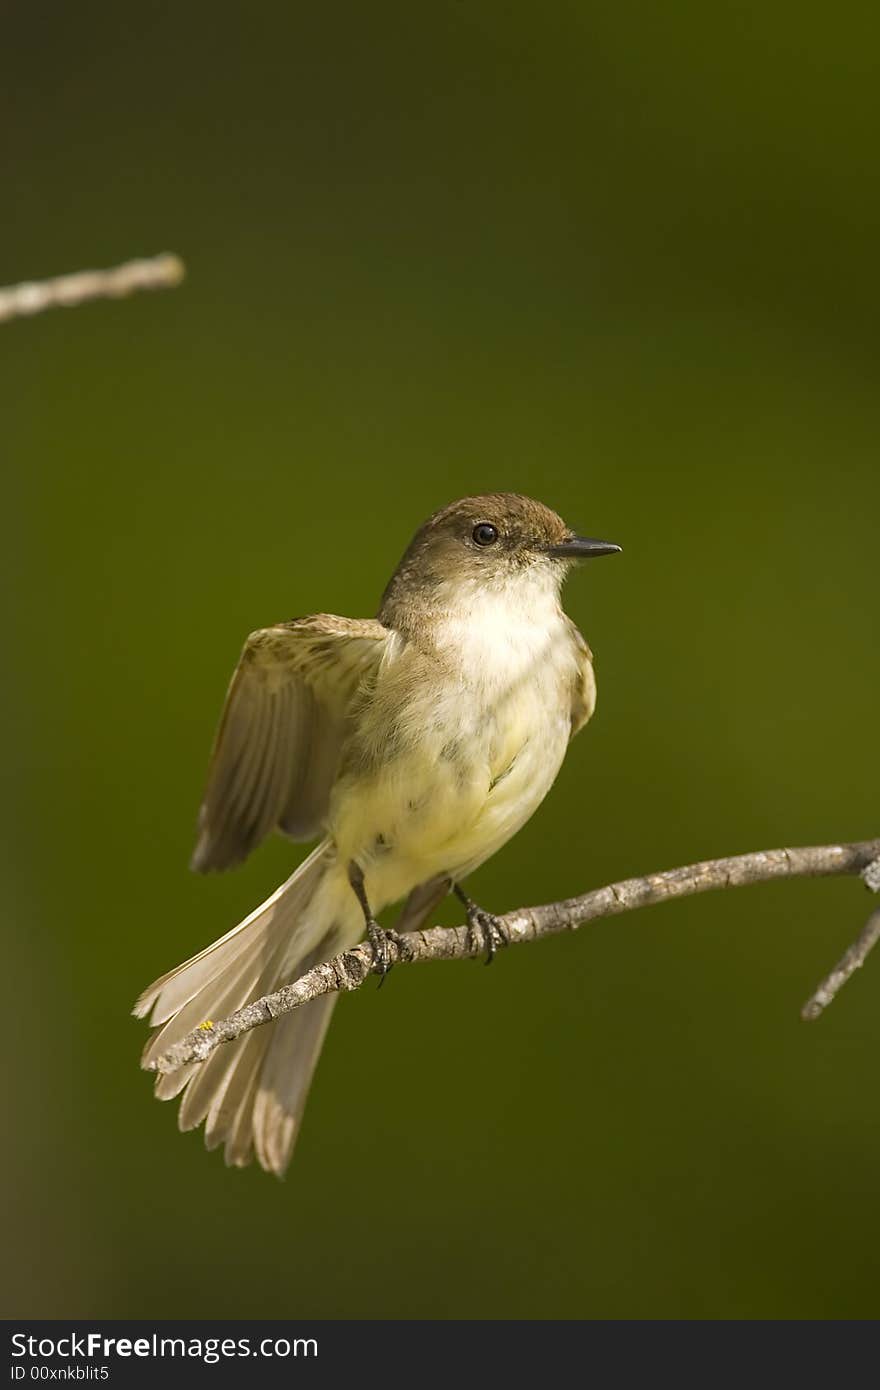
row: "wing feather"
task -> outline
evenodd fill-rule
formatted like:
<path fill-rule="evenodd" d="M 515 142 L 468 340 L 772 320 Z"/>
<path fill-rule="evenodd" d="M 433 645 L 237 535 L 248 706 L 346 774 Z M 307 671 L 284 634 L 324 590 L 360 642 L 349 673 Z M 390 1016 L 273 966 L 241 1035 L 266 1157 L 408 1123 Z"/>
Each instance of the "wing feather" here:
<path fill-rule="evenodd" d="M 392 634 L 374 620 L 353 620 L 321 614 L 251 633 L 230 684 L 211 759 L 207 786 L 199 816 L 199 834 L 191 866 L 199 872 L 226 868 L 242 860 L 276 827 L 296 839 L 312 839 L 320 833 L 338 767 L 351 704 L 359 689 L 375 674 Z"/>
<path fill-rule="evenodd" d="M 569 619 L 569 628 L 575 643 L 577 655 L 572 691 L 571 718 L 571 737 L 578 733 L 591 718 L 596 706 L 596 683 L 593 668 L 591 648 L 573 622 Z"/>

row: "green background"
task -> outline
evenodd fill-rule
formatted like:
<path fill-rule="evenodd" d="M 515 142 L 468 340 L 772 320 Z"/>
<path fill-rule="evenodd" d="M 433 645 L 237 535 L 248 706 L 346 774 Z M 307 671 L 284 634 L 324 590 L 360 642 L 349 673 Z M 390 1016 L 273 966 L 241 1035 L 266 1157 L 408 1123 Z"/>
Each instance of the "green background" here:
<path fill-rule="evenodd" d="M 230 927 L 287 875 L 299 851 L 277 840 L 233 875 L 198 879 L 186 867 L 212 729 L 241 640 L 253 627 L 318 609 L 368 615 L 412 530 L 433 508 L 462 493 L 503 487 L 541 496 L 581 530 L 621 541 L 626 553 L 571 580 L 566 603 L 598 654 L 599 708 L 538 815 L 472 882 L 477 899 L 500 911 L 714 854 L 877 835 L 878 232 L 876 7 L 855 5 L 395 3 L 320 5 L 11 5 L 3 14 L 0 281 L 12 282 L 170 249 L 186 258 L 190 278 L 177 292 L 59 312 L 0 327 L 5 597 L 3 912 L 3 1314 L 51 1317 L 841 1317 L 879 1314 L 880 962 L 865 969 L 818 1025 L 799 1023 L 799 1005 L 865 920 L 869 899 L 852 881 L 778 884 L 656 908 L 503 956 L 490 972 L 469 963 L 408 970 L 339 1004 L 288 1180 L 229 1170 L 153 1100 L 137 1061 L 146 1031 L 127 1011 L 146 982 Z"/>

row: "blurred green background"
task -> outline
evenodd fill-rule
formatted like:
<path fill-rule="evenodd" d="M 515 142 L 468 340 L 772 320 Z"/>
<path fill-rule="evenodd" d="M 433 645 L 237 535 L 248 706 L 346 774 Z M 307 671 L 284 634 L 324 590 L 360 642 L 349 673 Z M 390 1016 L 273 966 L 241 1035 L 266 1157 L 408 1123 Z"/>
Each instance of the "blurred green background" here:
<path fill-rule="evenodd" d="M 300 850 L 275 841 L 237 874 L 198 880 L 186 868 L 212 731 L 240 642 L 251 628 L 317 609 L 369 615 L 413 528 L 434 508 L 461 493 L 504 487 L 540 496 L 585 531 L 620 540 L 626 554 L 571 581 L 567 604 L 597 652 L 600 704 L 540 813 L 472 883 L 478 900 L 499 910 L 555 898 L 637 872 L 746 849 L 876 835 L 878 436 L 877 18 L 875 6 L 451 3 L 6 6 L 2 60 L 0 281 L 8 283 L 170 249 L 186 258 L 190 279 L 177 292 L 53 313 L 0 328 L 6 585 L 3 1063 L 6 1068 L 2 1314 L 77 1317 L 876 1317 L 880 1236 L 880 962 L 857 978 L 820 1024 L 801 1025 L 798 1006 L 863 923 L 869 900 L 852 881 L 773 885 L 656 908 L 504 956 L 489 972 L 468 963 L 402 971 L 380 995 L 370 986 L 338 1007 L 287 1182 L 228 1170 L 155 1101 L 137 1062 L 146 1031 L 127 1011 L 145 983 L 230 927 L 285 877 Z"/>

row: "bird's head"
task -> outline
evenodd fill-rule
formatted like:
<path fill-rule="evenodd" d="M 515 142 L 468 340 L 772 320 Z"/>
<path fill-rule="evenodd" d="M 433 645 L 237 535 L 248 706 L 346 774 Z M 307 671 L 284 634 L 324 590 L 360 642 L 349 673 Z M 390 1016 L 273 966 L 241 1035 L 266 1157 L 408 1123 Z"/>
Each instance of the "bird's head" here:
<path fill-rule="evenodd" d="M 571 567 L 581 561 L 620 551 L 618 544 L 579 536 L 554 512 L 542 503 L 515 493 L 496 493 L 459 499 L 433 514 L 416 532 L 385 592 L 380 617 L 394 625 L 396 608 L 408 602 L 435 609 L 454 601 L 456 594 L 465 591 L 511 590 L 513 586 L 541 586 L 558 589 Z"/>

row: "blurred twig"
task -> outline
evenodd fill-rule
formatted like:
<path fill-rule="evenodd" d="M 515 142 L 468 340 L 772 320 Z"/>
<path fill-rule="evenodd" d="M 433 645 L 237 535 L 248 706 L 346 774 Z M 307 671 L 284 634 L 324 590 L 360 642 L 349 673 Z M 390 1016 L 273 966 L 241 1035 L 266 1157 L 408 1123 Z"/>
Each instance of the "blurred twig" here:
<path fill-rule="evenodd" d="M 863 874 L 869 886 L 873 886 L 872 874 L 880 858 L 880 839 L 856 843 L 764 851 L 709 861 L 619 882 L 570 899 L 547 905 L 517 910 L 498 919 L 510 944 L 522 943 L 659 902 L 713 890 L 736 887 L 775 879 Z M 147 1066 L 149 1070 L 170 1073 L 189 1063 L 203 1061 L 219 1046 L 322 995 L 358 989 L 375 969 L 371 945 L 363 943 L 307 971 L 301 978 L 235 1012 L 224 1020 L 207 1020 Z M 466 926 L 451 928 L 435 928 L 388 937 L 388 951 L 390 964 L 446 959 L 462 959 L 480 954 L 482 946 Z"/>
<path fill-rule="evenodd" d="M 72 307 L 88 301 L 105 298 L 120 298 L 142 290 L 173 288 L 180 284 L 185 274 L 185 268 L 180 258 L 172 254 L 163 254 L 147 259 L 133 260 L 110 269 L 81 271 L 42 281 L 28 282 L 0 289 L 0 323 L 19 317 L 34 315 L 54 307 Z"/>

